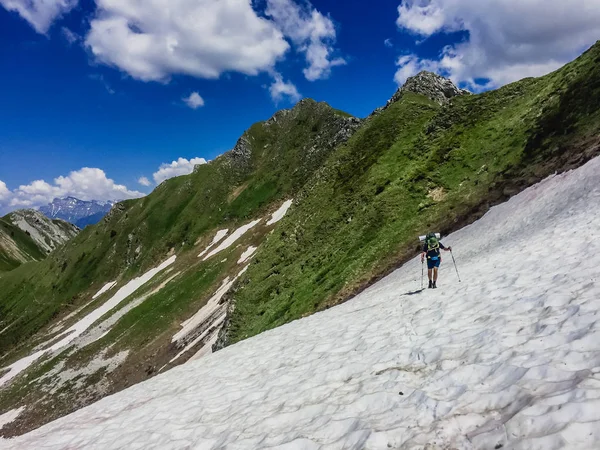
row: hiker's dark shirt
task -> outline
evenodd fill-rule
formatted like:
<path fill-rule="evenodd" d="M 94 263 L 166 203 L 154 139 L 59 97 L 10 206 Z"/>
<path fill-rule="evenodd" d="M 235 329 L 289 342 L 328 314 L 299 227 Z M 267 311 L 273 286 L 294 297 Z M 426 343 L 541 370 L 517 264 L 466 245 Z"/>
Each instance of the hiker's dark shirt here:
<path fill-rule="evenodd" d="M 423 252 L 427 252 L 427 259 L 431 259 L 433 257 L 439 257 L 440 255 L 440 249 L 446 249 L 446 248 L 442 243 L 441 241 L 437 241 L 439 242 L 439 248 L 428 250 L 428 245 L 426 242 L 423 246 Z"/>

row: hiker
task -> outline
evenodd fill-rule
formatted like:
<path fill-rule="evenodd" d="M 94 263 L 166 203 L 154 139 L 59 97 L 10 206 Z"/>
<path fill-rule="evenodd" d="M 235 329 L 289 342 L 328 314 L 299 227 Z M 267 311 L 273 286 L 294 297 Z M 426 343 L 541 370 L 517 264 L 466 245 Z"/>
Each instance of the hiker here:
<path fill-rule="evenodd" d="M 428 273 L 429 283 L 428 288 L 437 288 L 436 284 L 438 276 L 438 271 L 441 261 L 440 248 L 446 251 L 451 251 L 452 247 L 445 247 L 437 237 L 435 233 L 428 233 L 424 242 L 421 258 L 422 264 L 426 256 L 427 258 Z"/>

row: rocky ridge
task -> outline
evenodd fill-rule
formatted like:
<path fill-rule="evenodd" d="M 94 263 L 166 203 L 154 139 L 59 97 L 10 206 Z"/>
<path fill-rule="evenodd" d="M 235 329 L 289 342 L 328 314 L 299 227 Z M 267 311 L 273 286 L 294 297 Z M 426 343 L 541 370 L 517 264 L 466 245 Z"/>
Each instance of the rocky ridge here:
<path fill-rule="evenodd" d="M 324 122 L 318 126 L 313 124 L 314 134 L 310 140 L 303 143 L 303 150 L 302 155 L 308 159 L 315 157 L 317 153 L 326 153 L 348 140 L 361 125 L 363 121 L 355 117 L 335 112 L 331 115 L 332 109 L 326 102 L 317 102 L 311 99 L 301 99 L 293 108 L 280 110 L 267 120 L 257 125 L 265 131 L 274 133 L 285 132 L 295 124 L 301 116 L 323 117 Z M 260 149 L 254 148 L 254 144 L 258 141 L 255 130 L 251 129 L 245 131 L 238 140 L 234 148 L 225 154 L 229 166 L 242 173 L 251 170 L 253 152 L 260 150 L 267 150 L 275 159 L 281 150 L 280 142 L 267 143 Z"/>
<path fill-rule="evenodd" d="M 30 236 L 43 253 L 50 253 L 77 235 L 81 231 L 78 227 L 68 222 L 58 219 L 51 220 L 39 211 L 30 210 L 19 210 L 9 214 L 7 217 L 10 222 Z"/>
<path fill-rule="evenodd" d="M 451 102 L 454 97 L 465 95 L 471 95 L 471 92 L 465 89 L 458 88 L 451 80 L 437 74 L 426 71 L 422 71 L 416 75 L 407 79 L 403 86 L 401 86 L 387 102 L 386 105 L 376 109 L 370 116 L 377 115 L 402 98 L 406 92 L 410 92 L 426 96 L 441 105 L 445 105 Z"/>

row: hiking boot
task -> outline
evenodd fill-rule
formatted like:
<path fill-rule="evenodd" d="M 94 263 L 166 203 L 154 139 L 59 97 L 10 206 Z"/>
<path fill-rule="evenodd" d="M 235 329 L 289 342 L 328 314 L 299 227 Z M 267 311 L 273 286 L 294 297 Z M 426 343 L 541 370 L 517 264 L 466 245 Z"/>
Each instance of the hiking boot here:
<path fill-rule="evenodd" d="M 432 288 L 435 289 L 437 288 L 435 280 L 432 284 Z"/>
<path fill-rule="evenodd" d="M 430 288 L 430 289 L 434 287 L 435 285 L 430 279 L 429 283 L 428 288 Z"/>

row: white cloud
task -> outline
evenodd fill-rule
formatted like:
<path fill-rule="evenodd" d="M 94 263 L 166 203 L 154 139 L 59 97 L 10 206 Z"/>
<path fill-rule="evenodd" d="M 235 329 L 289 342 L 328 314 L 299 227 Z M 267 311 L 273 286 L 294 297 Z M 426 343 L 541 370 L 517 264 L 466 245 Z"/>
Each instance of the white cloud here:
<path fill-rule="evenodd" d="M 97 0 L 97 15 L 91 22 L 91 28 L 86 38 L 86 44 L 98 62 L 119 68 L 134 78 L 146 81 L 167 81 L 173 74 L 184 74 L 204 78 L 218 78 L 222 72 L 234 71 L 252 75 L 271 70 L 277 61 L 283 57 L 289 47 L 280 30 L 270 20 L 258 16 L 248 0 Z"/>
<path fill-rule="evenodd" d="M 80 36 L 72 31 L 66 27 L 61 27 L 61 32 L 64 38 L 68 43 L 70 45 L 72 45 L 77 42 L 81 40 L 81 36 Z"/>
<path fill-rule="evenodd" d="M 384 41 L 384 45 L 388 48 L 392 48 L 393 47 L 393 43 L 391 39 L 390 40 L 389 38 Z"/>
<path fill-rule="evenodd" d="M 302 98 L 296 87 L 293 83 L 289 82 L 284 82 L 282 77 L 279 73 L 274 74 L 274 78 L 273 82 L 269 88 L 270 93 L 273 100 L 277 103 L 283 100 L 287 97 L 290 102 L 296 102 Z"/>
<path fill-rule="evenodd" d="M 304 76 L 311 81 L 328 78 L 333 67 L 347 64 L 343 58 L 332 56 L 335 52 L 333 45 L 336 39 L 336 31 L 332 20 L 311 7 L 310 3 L 304 3 L 302 7 L 291 0 L 267 0 L 267 7 L 265 14 L 273 19 L 283 32 L 294 44 L 300 52 L 304 53 L 308 66 L 304 71 Z"/>
<path fill-rule="evenodd" d="M 56 19 L 68 12 L 77 5 L 78 0 L 0 0 L 0 4 L 6 9 L 17 13 L 24 19 L 29 22 L 36 31 L 41 34 L 45 34 Z"/>
<path fill-rule="evenodd" d="M 183 175 L 187 175 L 192 173 L 196 165 L 206 164 L 208 162 L 203 158 L 192 158 L 190 161 L 184 158 L 180 158 L 177 160 L 169 164 L 165 163 L 161 165 L 158 171 L 153 174 L 154 181 L 158 184 L 168 179 Z"/>
<path fill-rule="evenodd" d="M 1 180 L 0 181 L 0 206 L 4 200 L 9 198 L 10 194 L 10 192 L 5 183 Z"/>
<path fill-rule="evenodd" d="M 60 198 L 71 196 L 84 200 L 120 200 L 144 196 L 141 192 L 129 190 L 126 186 L 117 184 L 113 180 L 108 178 L 103 170 L 96 168 L 84 168 L 72 172 L 67 176 L 61 176 L 55 179 L 52 184 L 42 180 L 37 180 L 27 185 L 23 185 L 11 192 L 6 189 L 6 185 L 0 182 L 0 209 L 34 208 L 47 204 L 55 198 Z"/>
<path fill-rule="evenodd" d="M 464 41 L 444 49 L 438 60 L 426 60 L 418 63 L 449 76 L 456 82 L 467 82 L 471 88 L 496 87 L 529 76 L 538 76 L 550 72 L 576 57 L 600 37 L 600 2 L 584 0 L 523 0 L 516 2 L 505 0 L 404 0 L 398 9 L 399 14 L 397 26 L 425 38 L 439 32 L 467 31 L 469 36 Z M 477 84 L 475 79 L 490 79 L 488 84 Z"/>
<path fill-rule="evenodd" d="M 404 0 L 398 8 L 399 16 L 397 20 L 398 27 L 407 29 L 411 31 L 419 34 L 428 36 L 440 30 L 444 27 L 446 20 L 445 12 L 443 7 L 438 6 L 438 2 L 426 0 Z"/>
<path fill-rule="evenodd" d="M 394 81 L 399 85 L 404 84 L 408 78 L 415 75 L 421 71 L 426 70 L 435 72 L 438 67 L 434 62 L 427 60 L 422 60 L 413 54 L 401 56 L 397 59 L 396 64 L 399 67 L 394 77 Z"/>
<path fill-rule="evenodd" d="M 195 110 L 201 107 L 205 104 L 203 99 L 199 94 L 198 92 L 194 92 L 182 100 L 189 106 L 189 107 Z"/>
<path fill-rule="evenodd" d="M 143 186 L 147 187 L 151 186 L 152 183 L 151 182 L 147 177 L 141 177 L 138 179 L 138 183 Z"/>

